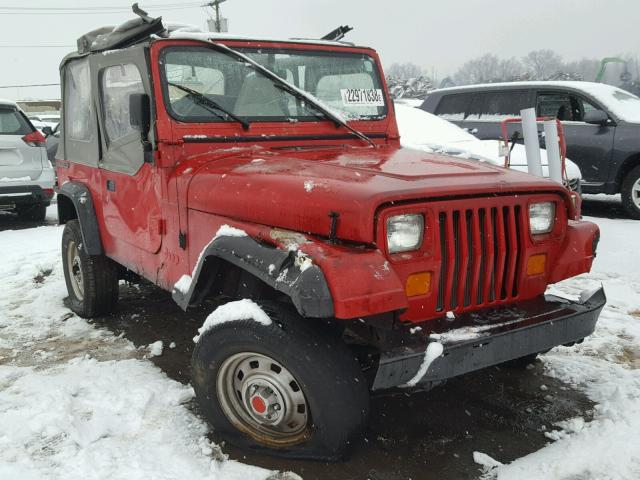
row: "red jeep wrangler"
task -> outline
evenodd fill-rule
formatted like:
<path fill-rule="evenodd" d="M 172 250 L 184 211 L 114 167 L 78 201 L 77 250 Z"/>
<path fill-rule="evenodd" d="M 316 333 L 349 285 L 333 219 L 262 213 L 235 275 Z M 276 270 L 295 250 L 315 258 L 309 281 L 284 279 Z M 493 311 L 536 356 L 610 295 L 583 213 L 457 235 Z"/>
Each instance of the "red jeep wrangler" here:
<path fill-rule="evenodd" d="M 192 381 L 200 409 L 217 431 L 231 442 L 276 454 L 321 459 L 340 459 L 366 425 L 370 392 L 399 388 L 427 389 L 451 377 L 500 363 L 529 360 L 554 346 L 576 342 L 592 333 L 605 300 L 602 290 L 574 302 L 544 294 L 548 285 L 590 270 L 599 236 L 597 225 L 581 221 L 572 193 L 551 181 L 482 163 L 401 148 L 393 107 L 376 51 L 342 42 L 303 40 L 278 41 L 167 31 L 160 20 L 145 17 L 117 28 L 94 31 L 78 40 L 79 49 L 62 61 L 63 129 L 57 159 L 59 220 L 65 225 L 62 243 L 64 271 L 72 309 L 84 318 L 109 313 L 117 304 L 119 279 L 136 274 L 167 290 L 184 310 L 214 296 L 230 300 L 208 318 L 192 354 Z"/>

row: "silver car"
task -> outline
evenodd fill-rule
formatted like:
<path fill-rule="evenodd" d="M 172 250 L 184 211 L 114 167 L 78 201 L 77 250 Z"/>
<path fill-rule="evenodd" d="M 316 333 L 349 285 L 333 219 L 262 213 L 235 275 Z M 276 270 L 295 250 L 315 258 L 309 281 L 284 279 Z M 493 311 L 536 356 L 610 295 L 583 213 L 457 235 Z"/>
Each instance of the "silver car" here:
<path fill-rule="evenodd" d="M 51 202 L 55 180 L 55 173 L 47 156 L 44 136 L 35 128 L 15 102 L 0 99 L 0 209 L 14 211 L 24 220 L 39 221 L 44 220 L 47 207 Z"/>

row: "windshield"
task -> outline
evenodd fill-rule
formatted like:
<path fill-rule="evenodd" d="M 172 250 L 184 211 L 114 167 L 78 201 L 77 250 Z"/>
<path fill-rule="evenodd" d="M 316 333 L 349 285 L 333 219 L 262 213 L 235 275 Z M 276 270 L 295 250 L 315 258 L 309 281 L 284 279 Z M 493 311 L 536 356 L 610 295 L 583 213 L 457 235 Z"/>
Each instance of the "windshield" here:
<path fill-rule="evenodd" d="M 305 105 L 305 101 L 274 85 L 274 81 L 268 78 L 248 63 L 208 47 L 171 47 L 164 50 L 163 61 L 165 98 L 170 114 L 182 121 L 203 122 L 215 122 L 234 121 L 229 117 L 217 115 L 199 101 L 196 95 L 188 93 L 188 89 L 202 94 L 235 116 L 250 121 L 302 121 L 317 120 L 322 115 L 310 105 Z M 264 49 L 236 49 L 290 83 L 307 92 L 347 120 L 375 120 L 383 118 L 387 112 L 380 78 L 374 60 L 367 55 L 347 53 Z"/>

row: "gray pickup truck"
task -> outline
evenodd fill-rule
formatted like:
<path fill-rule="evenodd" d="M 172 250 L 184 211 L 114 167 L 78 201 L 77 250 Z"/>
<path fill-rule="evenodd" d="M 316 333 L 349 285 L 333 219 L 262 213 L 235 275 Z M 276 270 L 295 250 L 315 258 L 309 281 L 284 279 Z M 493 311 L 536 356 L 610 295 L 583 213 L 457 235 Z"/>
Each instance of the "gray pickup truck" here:
<path fill-rule="evenodd" d="M 580 167 L 583 178 L 582 189 L 583 193 L 621 194 L 623 206 L 632 218 L 640 219 L 640 98 L 628 92 L 609 85 L 587 82 L 557 81 L 540 82 L 511 82 L 448 88 L 433 91 L 420 107 L 424 110 L 437 115 L 473 132 L 479 139 L 498 139 L 502 135 L 501 128 L 503 119 L 520 116 L 521 109 L 535 107 L 538 116 L 555 117 L 562 121 L 567 141 L 567 155 Z M 509 137 L 520 134 L 520 124 L 511 124 L 509 128 Z"/>

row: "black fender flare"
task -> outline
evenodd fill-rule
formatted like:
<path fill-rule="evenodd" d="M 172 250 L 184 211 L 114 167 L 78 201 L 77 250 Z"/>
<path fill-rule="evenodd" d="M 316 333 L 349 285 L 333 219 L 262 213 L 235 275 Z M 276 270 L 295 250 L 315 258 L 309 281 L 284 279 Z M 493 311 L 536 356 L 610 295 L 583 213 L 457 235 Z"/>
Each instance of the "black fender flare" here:
<path fill-rule="evenodd" d="M 60 201 L 60 197 L 66 197 L 73 205 L 80 225 L 85 251 L 90 255 L 102 255 L 104 251 L 101 240 L 97 218 L 91 194 L 86 185 L 78 182 L 67 182 L 55 189 L 58 196 L 58 213 L 59 223 L 63 224 L 74 218 L 64 211 L 64 203 Z"/>
<path fill-rule="evenodd" d="M 202 277 L 210 277 L 211 271 L 207 268 L 207 274 L 201 275 L 207 265 L 215 264 L 217 259 L 222 259 L 250 273 L 276 290 L 286 294 L 303 317 L 330 318 L 334 314 L 332 297 L 324 275 L 319 266 L 314 264 L 301 268 L 296 261 L 298 256 L 297 251 L 286 251 L 260 242 L 248 236 L 242 237 L 221 236 L 215 239 L 204 249 L 194 270 L 189 287 L 184 292 L 174 287 L 172 291 L 172 297 L 183 310 L 187 309 L 205 286 L 208 279 Z"/>

